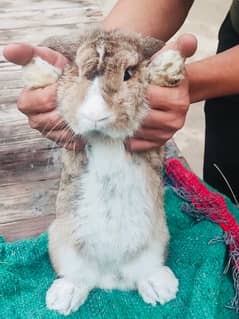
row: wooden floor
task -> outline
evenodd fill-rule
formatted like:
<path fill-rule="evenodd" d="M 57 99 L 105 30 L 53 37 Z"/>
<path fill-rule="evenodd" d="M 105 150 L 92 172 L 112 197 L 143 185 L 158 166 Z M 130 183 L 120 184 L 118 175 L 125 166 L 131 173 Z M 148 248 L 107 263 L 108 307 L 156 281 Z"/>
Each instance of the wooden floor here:
<path fill-rule="evenodd" d="M 60 169 L 59 150 L 54 144 L 44 138 L 36 131 L 29 128 L 26 117 L 16 109 L 16 100 L 22 87 L 21 68 L 5 61 L 2 55 L 2 49 L 7 44 L 15 42 L 25 42 L 33 44 L 37 44 L 47 37 L 52 35 L 69 34 L 73 31 L 81 28 L 83 24 L 96 23 L 102 19 L 101 13 L 94 0 L 43 0 L 39 1 L 33 0 L 2 0 L 0 6 L 0 236 L 4 236 L 8 240 L 14 240 L 35 235 L 43 231 L 54 217 L 55 211 L 55 199 L 58 186 Z"/>

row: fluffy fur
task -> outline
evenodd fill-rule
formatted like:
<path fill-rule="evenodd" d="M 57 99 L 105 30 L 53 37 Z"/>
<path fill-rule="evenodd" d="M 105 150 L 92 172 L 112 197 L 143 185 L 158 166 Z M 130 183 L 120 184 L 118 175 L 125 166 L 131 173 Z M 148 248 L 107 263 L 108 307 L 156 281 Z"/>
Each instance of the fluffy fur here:
<path fill-rule="evenodd" d="M 151 38 L 143 38 L 139 35 L 120 32 L 91 31 L 75 38 L 72 42 L 52 38 L 46 45 L 67 55 L 72 63 L 65 70 L 59 82 L 57 105 L 63 117 L 75 134 L 80 135 L 88 142 L 86 148 L 80 153 L 63 150 L 63 168 L 56 208 L 57 216 L 49 230 L 49 252 L 54 269 L 60 278 L 54 281 L 47 293 L 46 301 L 49 308 L 66 315 L 76 310 L 86 299 L 91 289 L 98 287 L 104 289 L 137 289 L 144 301 L 153 305 L 159 302 L 163 304 L 175 298 L 178 288 L 178 282 L 171 270 L 165 264 L 169 236 L 163 206 L 163 186 L 161 172 L 163 165 L 163 149 L 136 154 L 127 153 L 124 146 L 125 137 L 132 136 L 140 126 L 149 109 L 144 93 L 149 82 L 167 86 L 176 85 L 182 77 L 183 67 L 183 60 L 177 51 L 165 51 L 151 62 L 149 58 L 162 47 L 162 42 Z"/>

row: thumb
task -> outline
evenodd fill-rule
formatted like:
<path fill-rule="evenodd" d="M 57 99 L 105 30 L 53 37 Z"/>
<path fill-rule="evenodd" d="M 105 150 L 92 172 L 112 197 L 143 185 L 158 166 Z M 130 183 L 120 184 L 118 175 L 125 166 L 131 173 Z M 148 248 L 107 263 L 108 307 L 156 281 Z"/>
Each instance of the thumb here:
<path fill-rule="evenodd" d="M 4 48 L 3 53 L 4 57 L 9 61 L 16 64 L 21 65 L 25 65 L 29 63 L 34 56 L 38 56 L 45 60 L 49 63 L 61 69 L 63 69 L 65 65 L 69 62 L 66 57 L 65 57 L 61 54 L 60 53 L 49 48 L 43 47 L 34 47 L 28 44 L 20 43 L 22 44 L 11 44 Z"/>
<path fill-rule="evenodd" d="M 197 40 L 195 36 L 191 34 L 184 34 L 180 36 L 176 39 L 178 40 L 167 43 L 166 44 L 156 55 L 159 54 L 164 51 L 171 49 L 179 51 L 182 57 L 185 58 L 191 57 L 195 52 L 197 48 Z"/>
<path fill-rule="evenodd" d="M 175 49 L 179 51 L 181 53 L 182 57 L 187 58 L 192 56 L 195 52 L 197 48 L 197 40 L 195 36 L 191 34 L 183 34 L 176 40 L 175 45 Z M 170 47 L 170 42 L 169 45 Z"/>

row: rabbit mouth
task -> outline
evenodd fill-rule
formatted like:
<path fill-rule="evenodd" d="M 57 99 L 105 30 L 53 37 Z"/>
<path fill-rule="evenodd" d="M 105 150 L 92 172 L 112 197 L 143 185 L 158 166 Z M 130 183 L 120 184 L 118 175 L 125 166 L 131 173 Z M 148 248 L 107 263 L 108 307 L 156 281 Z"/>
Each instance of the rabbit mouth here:
<path fill-rule="evenodd" d="M 96 131 L 100 131 L 105 129 L 112 125 L 114 121 L 114 116 L 111 114 L 106 114 L 99 117 L 91 117 L 87 115 L 80 112 L 79 115 L 79 122 L 78 120 L 79 130 L 82 135 L 85 132 Z"/>
<path fill-rule="evenodd" d="M 102 116 L 101 118 L 95 119 L 90 118 L 85 115 L 79 114 L 78 126 L 76 130 L 77 134 L 78 134 L 87 138 L 93 134 L 94 136 L 95 132 L 98 135 L 107 136 L 113 139 L 120 139 L 124 140 L 127 136 L 131 136 L 133 133 L 132 129 L 127 128 L 117 127 L 117 120 L 115 115 L 111 114 L 106 116 Z"/>

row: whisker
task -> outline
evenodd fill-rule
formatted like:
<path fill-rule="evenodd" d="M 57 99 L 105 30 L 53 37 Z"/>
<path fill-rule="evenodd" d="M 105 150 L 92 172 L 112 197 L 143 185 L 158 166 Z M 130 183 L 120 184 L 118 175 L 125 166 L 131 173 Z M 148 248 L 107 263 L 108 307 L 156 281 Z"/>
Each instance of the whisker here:
<path fill-rule="evenodd" d="M 55 143 L 61 146 L 59 147 L 62 147 L 62 141 L 67 134 L 69 132 L 67 130 L 63 130 L 61 134 L 57 140 L 55 140 Z"/>
<path fill-rule="evenodd" d="M 64 147 L 69 143 L 73 143 L 75 148 L 74 151 L 76 155 L 76 142 L 74 144 L 74 138 L 75 138 L 76 135 L 68 123 L 65 123 L 64 128 L 58 138 L 54 141 L 56 143 L 50 148 L 49 153 L 49 155 L 47 163 L 47 172 L 50 166 L 50 161 L 53 156 L 53 152 L 55 152 L 58 147 L 57 144 L 61 144 L 62 140 L 66 138 L 67 134 L 69 134 L 69 136 L 63 146 Z M 50 134 L 54 129 L 61 121 L 60 119 L 54 126 L 45 136 L 46 137 L 50 135 Z"/>
<path fill-rule="evenodd" d="M 73 149 L 73 150 L 76 155 L 76 149 L 74 149 L 75 146 L 76 148 L 76 143 L 74 139 L 76 135 L 76 134 L 73 133 L 69 138 L 69 141 L 68 139 L 64 145 L 64 147 L 68 144 L 73 144 Z"/>
<path fill-rule="evenodd" d="M 46 135 L 44 135 L 44 134 L 47 129 L 47 127 L 50 122 L 50 121 L 47 122 L 43 128 L 43 131 L 42 129 L 41 133 L 43 136 L 44 137 L 48 138 L 48 137 L 53 130 L 62 122 L 62 119 L 61 119 L 56 122 L 56 123 Z M 53 145 L 49 150 L 49 154 L 47 162 L 46 170 L 48 173 L 49 165 L 50 167 L 50 162 L 53 152 L 56 148 L 55 144 L 53 144 Z"/>
<path fill-rule="evenodd" d="M 48 159 L 47 164 L 47 171 L 48 171 L 50 164 L 50 160 L 52 157 L 53 153 L 56 149 L 57 147 L 58 149 L 57 143 L 59 143 L 64 137 L 68 132 L 68 129 L 69 125 L 67 124 L 64 129 L 62 133 L 59 137 L 55 142 L 56 144 L 53 145 L 50 150 Z"/>
<path fill-rule="evenodd" d="M 74 134 L 73 132 L 69 131 L 69 129 L 67 126 L 62 132 L 61 136 L 60 137 L 56 142 L 57 143 L 59 143 L 59 145 L 62 141 L 67 135 L 68 133 L 72 134 L 70 136 L 71 138 L 73 133 Z"/>
<path fill-rule="evenodd" d="M 51 130 L 55 129 L 61 122 L 65 122 L 61 119 L 59 119 L 56 123 Z M 51 121 L 48 121 L 43 128 L 43 130 L 41 132 L 43 135 L 47 129 L 47 127 L 50 122 Z"/>
<path fill-rule="evenodd" d="M 225 182 L 235 202 L 237 207 L 239 207 L 239 203 L 235 194 L 235 193 L 232 188 L 228 180 L 219 167 L 216 163 L 213 163 L 213 165 L 217 170 Z"/>
<path fill-rule="evenodd" d="M 48 131 L 48 133 L 43 137 L 47 137 L 46 138 L 50 135 L 50 132 L 51 134 L 54 129 L 55 131 L 55 129 L 62 121 L 63 120 L 58 120 L 60 121 L 57 121 L 55 125 L 52 127 L 50 131 Z M 44 131 L 42 131 L 42 134 L 44 134 Z"/>
<path fill-rule="evenodd" d="M 47 168 L 46 166 L 47 173 L 50 165 L 50 161 L 53 156 L 53 152 L 57 150 L 59 147 L 54 144 L 53 144 L 51 148 L 49 150 L 49 154 L 47 162 Z"/>

